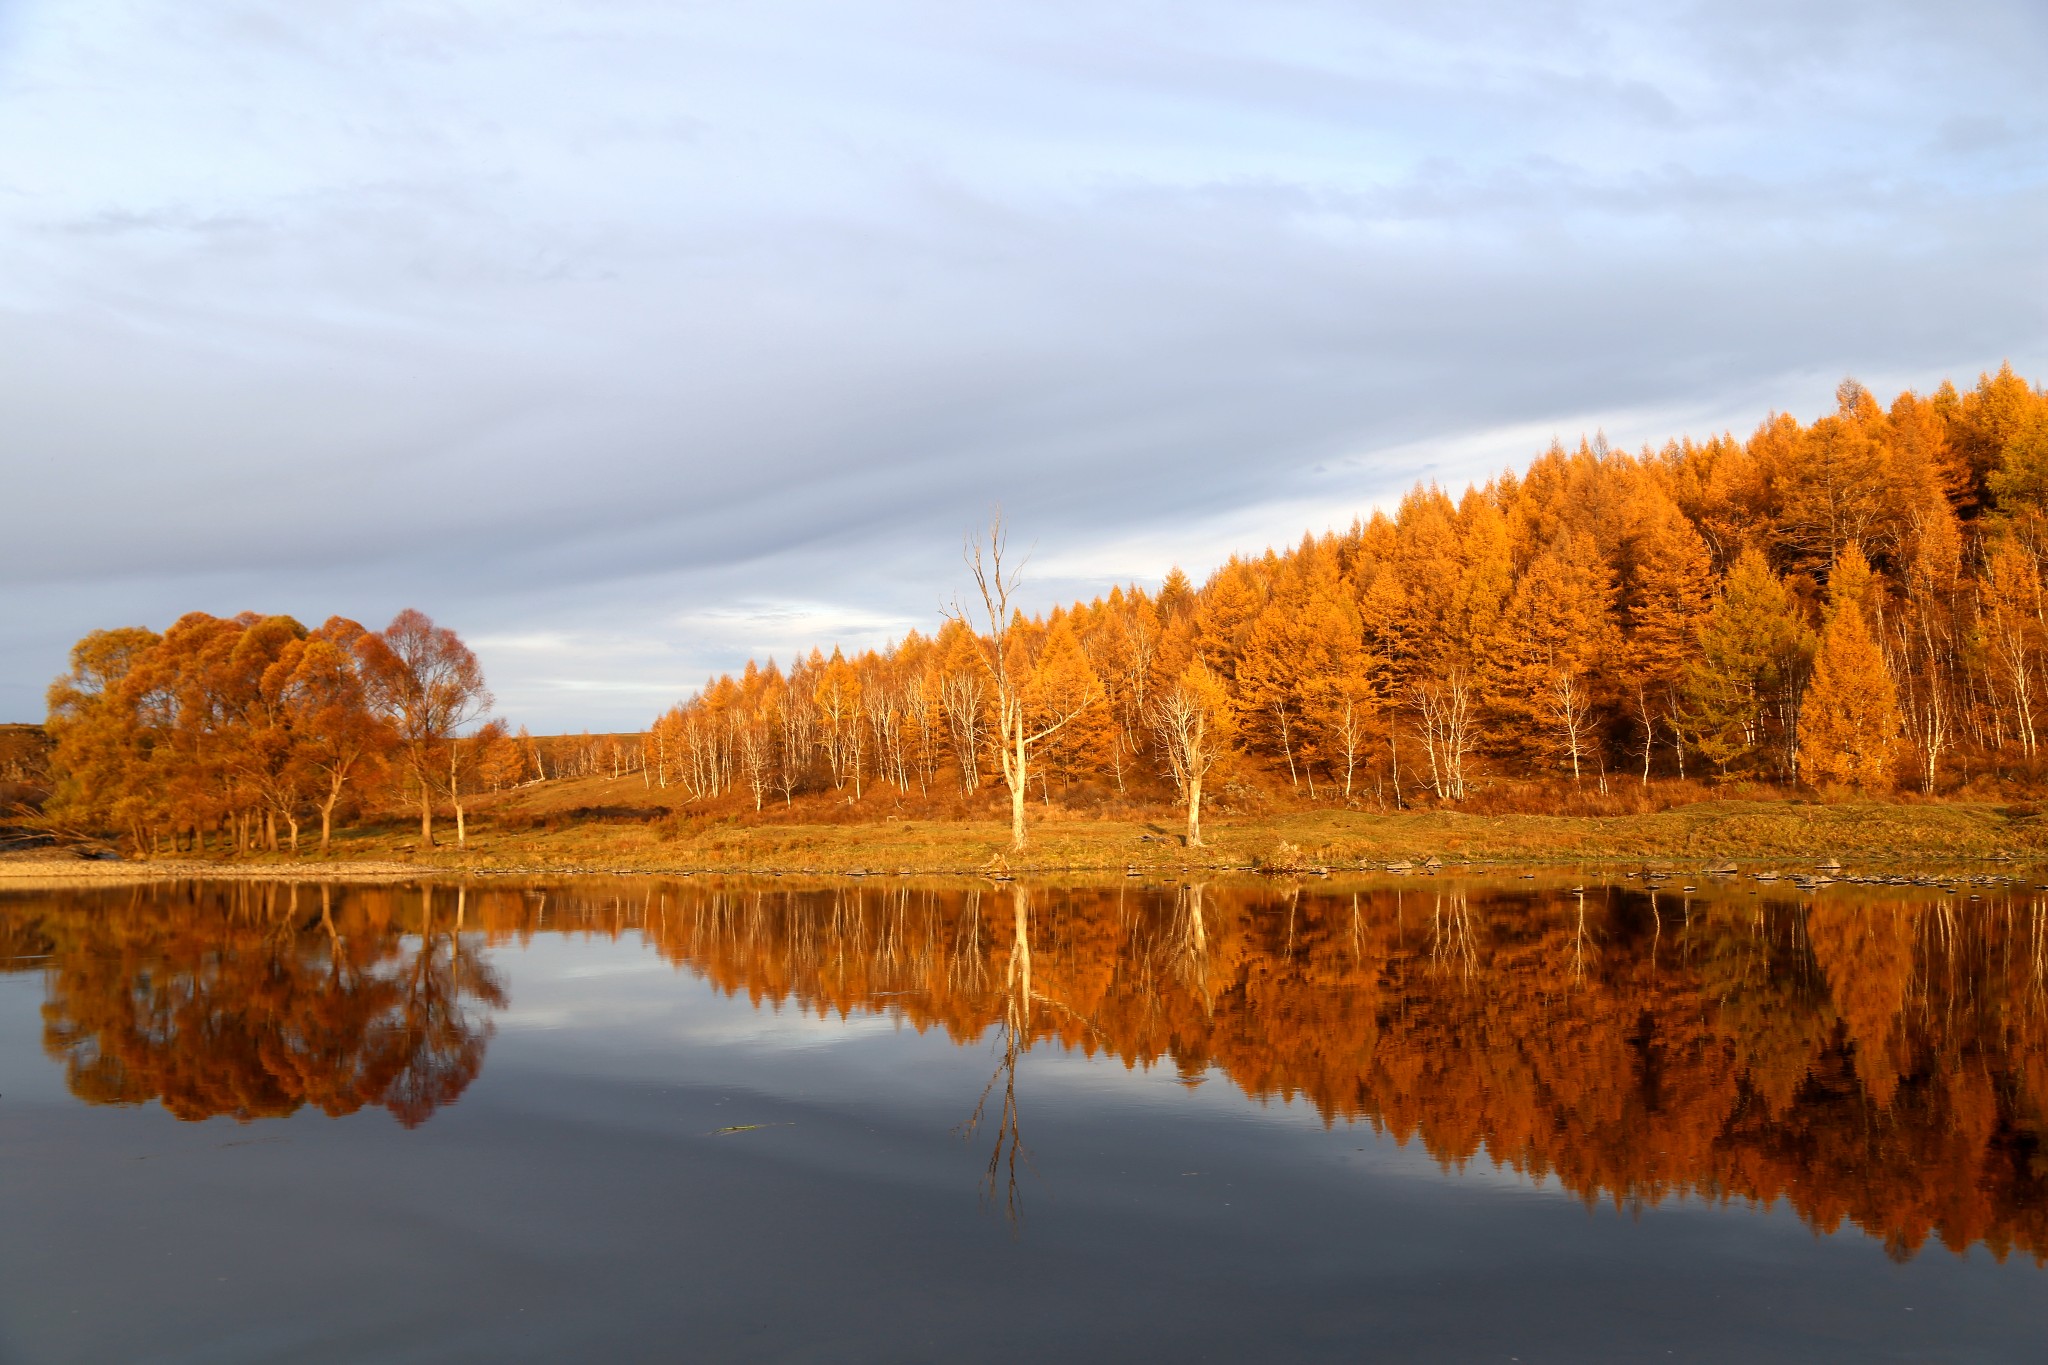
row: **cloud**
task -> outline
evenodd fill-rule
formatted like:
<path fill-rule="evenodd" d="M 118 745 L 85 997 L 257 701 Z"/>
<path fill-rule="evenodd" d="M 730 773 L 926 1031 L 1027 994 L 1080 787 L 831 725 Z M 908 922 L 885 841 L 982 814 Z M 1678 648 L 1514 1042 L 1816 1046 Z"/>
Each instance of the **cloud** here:
<path fill-rule="evenodd" d="M 1040 553 L 1047 600 L 1342 523 L 1423 476 L 1459 484 L 1598 426 L 1623 444 L 1823 408 L 1844 372 L 1881 390 L 2012 361 L 2048 377 L 2048 185 L 2027 133 L 2048 125 L 2038 74 L 2048 38 L 2038 6 L 1975 4 L 1930 20 L 1919 6 L 1354 5 L 769 3 L 744 7 L 332 4 L 280 25 L 268 7 L 214 0 L 169 8 L 138 3 L 18 6 L 0 43 L 0 237 L 14 266 L 0 282 L 10 524 L 0 548 L 0 712 L 33 717 L 68 640 L 93 627 L 248 607 L 378 620 L 411 603 L 478 639 L 503 711 L 538 727 L 620 727 L 746 656 L 929 629 L 959 578 L 958 538 L 998 498 Z"/>

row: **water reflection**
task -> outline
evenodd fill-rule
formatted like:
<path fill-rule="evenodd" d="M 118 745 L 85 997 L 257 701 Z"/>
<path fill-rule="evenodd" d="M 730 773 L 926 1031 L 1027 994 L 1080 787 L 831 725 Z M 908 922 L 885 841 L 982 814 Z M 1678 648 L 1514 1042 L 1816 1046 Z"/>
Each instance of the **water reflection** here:
<path fill-rule="evenodd" d="M 1252 1098 L 1309 1105 L 1328 1123 L 1363 1122 L 1457 1167 L 1481 1155 L 1595 1200 L 1645 1208 L 1674 1197 L 1787 1202 L 1819 1231 L 1859 1226 L 1905 1257 L 1930 1240 L 2040 1258 L 2048 1251 L 2048 905 L 1996 892 L 1979 901 L 1837 887 L 1807 903 L 1724 890 L 1705 897 L 1612 888 L 1451 883 L 1337 890 L 1265 883 L 1174 887 L 819 885 L 592 880 L 542 886 L 346 889 L 216 886 L 18 898 L 0 918 L 0 958 L 46 975 L 45 1044 L 79 1098 L 98 1103 L 160 1102 L 179 1117 L 266 1117 L 312 1105 L 334 1116 L 381 1105 L 410 1126 L 456 1098 L 482 1067 L 491 1011 L 508 1004 L 487 950 L 539 934 L 631 936 L 724 993 L 835 1017 L 879 1013 L 966 1044 L 995 1043 L 996 1067 L 962 1129 L 989 1144 L 988 1196 L 1015 1215 L 1021 1144 L 1019 1062 L 1047 1045 L 1173 1072 L 1190 1086 L 1217 1074 Z"/>
<path fill-rule="evenodd" d="M 1017 1086 L 1017 1065 L 1031 1038 L 1031 1007 L 1033 1002 L 1030 936 L 1031 905 L 1029 888 L 1019 882 L 1009 888 L 1012 934 L 1002 997 L 1003 1010 L 996 1023 L 1000 1061 L 961 1131 L 971 1139 L 982 1129 L 990 1098 L 1001 1088 L 992 1150 L 985 1173 L 984 1196 L 997 1203 L 1014 1226 L 1022 1217 L 1018 1163 L 1023 1153 Z M 979 922 L 979 894 L 972 900 L 972 918 Z"/>
<path fill-rule="evenodd" d="M 481 1070 L 491 1026 L 483 1011 L 506 1004 L 503 986 L 481 954 L 481 934 L 467 925 L 471 892 L 447 888 L 371 893 L 244 883 L 232 886 L 156 888 L 52 904 L 37 914 L 0 918 L 15 965 L 34 962 L 47 973 L 44 1049 L 63 1064 L 71 1093 L 91 1103 L 133 1104 L 156 1100 L 180 1119 L 277 1117 L 311 1106 L 335 1117 L 378 1105 L 410 1129 L 459 1096 Z"/>

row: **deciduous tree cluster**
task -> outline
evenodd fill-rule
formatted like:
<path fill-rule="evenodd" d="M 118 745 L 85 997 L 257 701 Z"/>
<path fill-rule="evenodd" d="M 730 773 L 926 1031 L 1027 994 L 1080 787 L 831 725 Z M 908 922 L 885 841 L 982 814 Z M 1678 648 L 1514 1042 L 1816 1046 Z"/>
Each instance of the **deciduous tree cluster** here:
<path fill-rule="evenodd" d="M 492 704 L 475 656 L 454 633 L 409 609 L 379 633 L 337 616 L 312 631 L 288 616 L 186 614 L 162 635 L 137 627 L 93 632 L 73 647 L 70 671 L 49 689 L 49 726 L 56 780 L 46 815 L 61 827 L 123 831 L 137 848 L 205 848 L 211 836 L 232 849 L 299 847 L 302 826 L 317 820 L 324 852 L 343 803 L 387 796 L 411 800 L 420 814 L 422 841 L 431 842 L 433 812 L 443 801 L 453 809 L 461 836 L 466 792 L 502 784 L 519 771 L 524 757 L 496 723 L 476 725 Z"/>

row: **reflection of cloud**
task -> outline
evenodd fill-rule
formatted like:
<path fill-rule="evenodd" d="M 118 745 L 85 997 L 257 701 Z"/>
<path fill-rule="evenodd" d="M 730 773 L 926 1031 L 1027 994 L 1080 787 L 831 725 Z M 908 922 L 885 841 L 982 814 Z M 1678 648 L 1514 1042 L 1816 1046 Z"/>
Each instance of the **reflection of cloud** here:
<path fill-rule="evenodd" d="M 376 620 L 412 603 L 477 639 L 506 712 L 546 727 L 638 723 L 637 691 L 669 696 L 759 653 L 928 630 L 959 580 L 958 535 L 999 498 L 1041 553 L 1034 591 L 1062 594 L 1343 523 L 1423 476 L 1458 484 L 1599 426 L 1622 445 L 1678 433 L 1654 421 L 1747 426 L 1772 407 L 1816 413 L 1848 370 L 1881 390 L 2011 359 L 2035 376 L 2048 367 L 2042 164 L 2044 11 L 2021 0 L 1934 20 L 1917 5 L 1716 6 L 1671 17 L 1590 1 L 1535 9 L 1481 0 L 1378 16 L 1324 3 L 1186 7 L 1169 23 L 1142 6 L 873 6 L 623 7 L 602 16 L 336 8 L 281 26 L 230 0 L 203 0 L 156 19 L 113 4 L 7 14 L 0 234 L 14 267 L 0 286 L 0 369 L 10 397 L 0 715 L 32 715 L 67 642 L 90 627 L 249 607 Z M 562 677 L 618 679 L 618 703 L 558 699 Z"/>

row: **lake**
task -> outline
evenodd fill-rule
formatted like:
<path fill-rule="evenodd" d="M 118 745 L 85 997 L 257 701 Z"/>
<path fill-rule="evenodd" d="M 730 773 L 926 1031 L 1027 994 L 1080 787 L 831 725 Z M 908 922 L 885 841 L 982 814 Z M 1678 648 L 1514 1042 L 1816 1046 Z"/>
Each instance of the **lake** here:
<path fill-rule="evenodd" d="M 2031 876 L 1803 888 L 1741 876 L 1680 882 L 1572 874 L 1152 884 L 614 877 L 379 886 L 197 881 L 0 895 L 0 1361 L 654 1360 L 2039 1361 L 2048 1350 L 2048 897 Z"/>

